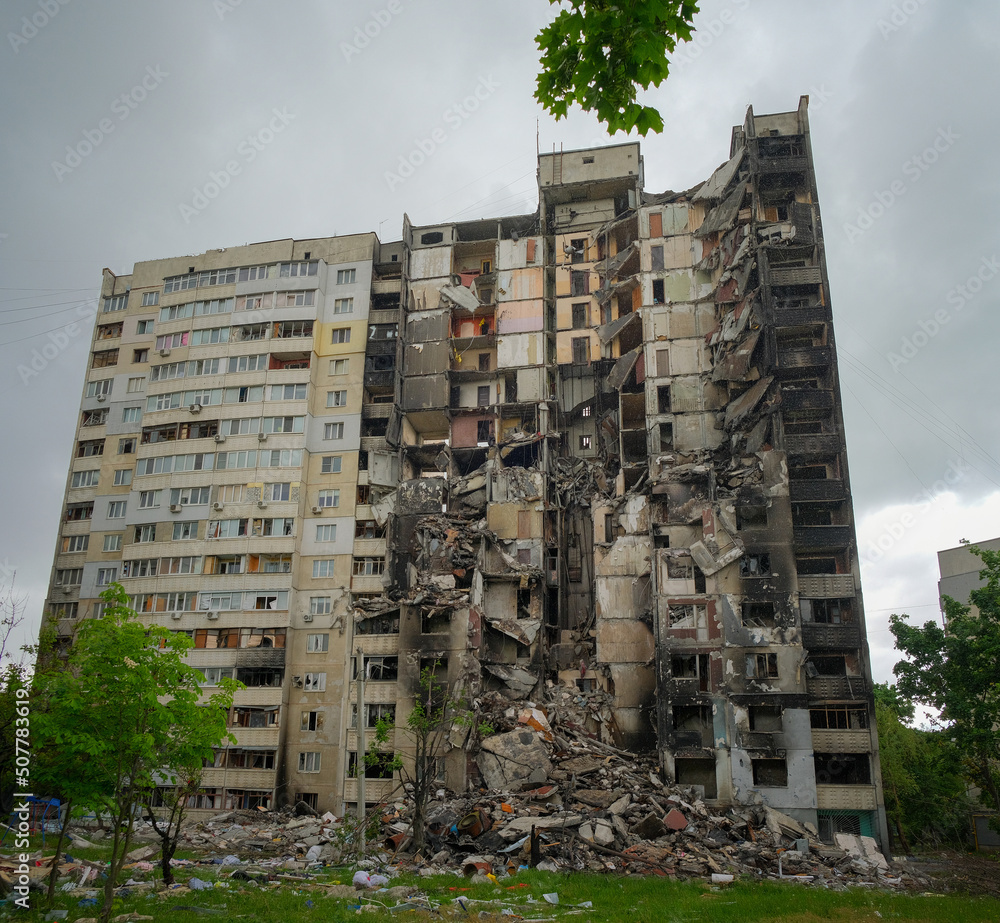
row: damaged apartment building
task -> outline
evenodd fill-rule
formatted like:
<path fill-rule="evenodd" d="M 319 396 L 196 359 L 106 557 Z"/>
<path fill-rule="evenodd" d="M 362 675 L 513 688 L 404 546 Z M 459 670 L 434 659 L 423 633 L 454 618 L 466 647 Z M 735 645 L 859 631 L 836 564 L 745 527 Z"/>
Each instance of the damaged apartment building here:
<path fill-rule="evenodd" d="M 259 244 L 137 265 L 128 278 L 106 272 L 47 611 L 67 641 L 78 618 L 99 612 L 101 586 L 119 579 L 140 613 L 194 638 L 189 660 L 211 681 L 224 674 L 244 681 L 230 720 L 238 743 L 218 753 L 197 806 L 212 809 L 304 802 L 336 813 L 359 798 L 359 755 L 380 717 L 397 721 L 386 749 L 407 752 L 405 720 L 424 670 L 483 708 L 544 703 L 558 691 L 588 703 L 592 734 L 622 749 L 657 752 L 666 776 L 720 805 L 765 803 L 820 830 L 885 837 L 872 693 L 823 241 L 804 97 L 796 111 L 747 118 L 733 130 L 729 159 L 703 183 L 685 192 L 648 193 L 638 143 L 539 155 L 537 214 L 423 226 L 403 217 L 402 240 L 383 245 L 374 234 Z M 457 731 L 434 769 L 453 790 L 481 784 L 477 756 Z M 396 785 L 388 764 L 365 767 L 365 799 L 376 802 Z"/>

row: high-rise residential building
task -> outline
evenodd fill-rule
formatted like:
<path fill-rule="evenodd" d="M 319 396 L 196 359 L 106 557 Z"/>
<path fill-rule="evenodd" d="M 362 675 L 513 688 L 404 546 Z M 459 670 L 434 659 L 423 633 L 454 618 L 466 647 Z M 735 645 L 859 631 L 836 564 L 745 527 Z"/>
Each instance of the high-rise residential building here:
<path fill-rule="evenodd" d="M 99 613 L 101 586 L 120 580 L 143 615 L 194 637 L 190 662 L 212 680 L 230 674 L 246 683 L 231 713 L 237 740 L 205 774 L 202 808 L 269 805 L 301 800 L 335 813 L 358 798 L 358 754 L 381 716 L 404 723 L 424 668 L 487 707 L 544 700 L 567 689 L 591 701 L 592 733 L 626 748 L 658 751 L 666 775 L 720 804 L 763 802 L 820 830 L 872 834 L 886 844 L 869 664 L 823 241 L 804 98 L 796 111 L 747 118 L 733 130 L 729 158 L 706 182 L 685 192 L 647 192 L 638 142 L 540 155 L 539 208 L 535 214 L 417 227 L 404 215 L 402 241 L 383 245 L 374 234 L 258 244 L 136 265 L 130 277 L 105 276 L 47 611 L 68 640 L 78 619 Z M 476 783 L 487 768 L 456 731 L 434 768 L 452 789 Z M 366 767 L 365 799 L 378 800 L 395 784 L 378 765 Z M 386 746 L 405 755 L 413 742 L 398 728 Z M 360 710 L 355 679 L 367 677 Z"/>

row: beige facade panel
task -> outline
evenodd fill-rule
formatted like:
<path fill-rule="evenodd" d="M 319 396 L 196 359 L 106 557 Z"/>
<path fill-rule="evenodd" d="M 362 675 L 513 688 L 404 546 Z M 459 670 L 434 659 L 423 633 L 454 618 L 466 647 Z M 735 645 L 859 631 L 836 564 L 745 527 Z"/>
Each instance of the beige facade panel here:
<path fill-rule="evenodd" d="M 500 303 L 524 300 L 541 300 L 544 296 L 544 277 L 542 268 L 532 268 L 518 269 L 501 269 L 498 273 L 498 284 L 497 299 Z"/>
<path fill-rule="evenodd" d="M 866 785 L 826 785 L 816 784 L 817 806 L 819 810 L 851 810 L 874 811 L 878 805 L 874 786 Z"/>
<path fill-rule="evenodd" d="M 527 366 L 535 366 L 543 364 L 545 357 L 543 336 L 539 333 L 526 333 L 524 334 L 511 334 L 498 337 L 497 344 L 497 360 L 499 368 L 513 368 Z"/>
<path fill-rule="evenodd" d="M 412 281 L 427 279 L 449 279 L 452 273 L 452 248 L 448 246 L 416 248 L 410 252 L 408 269 L 412 287 Z"/>
<path fill-rule="evenodd" d="M 859 753 L 870 752 L 872 748 L 871 732 L 867 730 L 822 730 L 813 728 L 812 733 L 813 750 L 823 753 Z"/>

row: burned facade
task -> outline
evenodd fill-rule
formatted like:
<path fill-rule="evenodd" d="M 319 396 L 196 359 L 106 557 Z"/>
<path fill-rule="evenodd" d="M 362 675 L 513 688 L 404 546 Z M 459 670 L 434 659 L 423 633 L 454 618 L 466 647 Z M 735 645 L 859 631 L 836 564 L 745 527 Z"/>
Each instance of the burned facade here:
<path fill-rule="evenodd" d="M 424 668 L 483 707 L 544 701 L 566 690 L 591 704 L 591 732 L 619 748 L 657 752 L 666 775 L 719 803 L 764 803 L 821 830 L 885 836 L 872 696 L 822 233 L 804 100 L 795 112 L 748 117 L 733 132 L 729 158 L 705 183 L 685 192 L 648 193 L 638 143 L 540 155 L 537 214 L 417 227 L 404 215 L 402 241 L 386 245 L 361 234 L 349 258 L 339 237 L 311 244 L 327 286 L 303 317 L 303 371 L 304 423 L 268 432 L 303 432 L 292 491 L 287 523 L 288 566 L 275 602 L 296 664 L 283 672 L 266 707 L 293 713 L 274 735 L 273 796 L 336 811 L 358 798 L 357 755 L 380 716 L 398 723 L 389 746 L 407 752 L 403 724 Z M 435 770 L 457 790 L 482 779 L 483 763 L 456 732 Z M 192 575 L 169 586 L 191 592 L 194 613 L 223 572 L 206 547 Z M 377 766 L 367 768 L 366 799 L 378 799 L 395 785 Z M 349 324 L 333 279 L 358 285 Z M 205 478 L 206 501 L 214 501 L 225 480 L 217 465 Z M 327 375 L 346 374 L 351 361 L 351 389 L 328 391 Z M 243 598 L 232 620 L 256 625 L 254 608 Z M 53 595 L 61 631 L 72 631 L 65 600 Z M 262 336 L 284 336 L 284 322 L 268 315 Z M 323 550 L 315 543 L 332 536 L 330 511 L 345 535 Z M 149 571 L 128 566 L 119 573 L 127 587 Z M 65 535 L 89 532 L 67 513 Z M 367 680 L 361 709 L 354 680 L 362 669 Z M 138 465 L 155 454 L 143 432 Z M 301 773 L 322 765 L 319 789 Z M 250 245 L 240 264 L 260 262 Z M 68 569 L 61 544 L 55 574 Z M 254 388 L 252 375 L 232 386 Z"/>

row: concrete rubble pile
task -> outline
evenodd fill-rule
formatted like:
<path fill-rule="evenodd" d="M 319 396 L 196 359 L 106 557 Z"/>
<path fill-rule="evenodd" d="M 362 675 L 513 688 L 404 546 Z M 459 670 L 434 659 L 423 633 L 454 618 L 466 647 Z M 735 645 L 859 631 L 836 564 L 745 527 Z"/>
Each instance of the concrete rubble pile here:
<path fill-rule="evenodd" d="M 926 890 L 929 880 L 909 870 L 889 866 L 870 837 L 838 835 L 836 847 L 821 842 L 815 829 L 761 803 L 720 811 L 705 804 L 699 788 L 664 784 L 655 757 L 628 753 L 590 736 L 586 726 L 595 727 L 602 710 L 598 695 L 578 696 L 567 706 L 520 708 L 509 729 L 486 738 L 476 759 L 484 785 L 478 793 L 452 797 L 441 790 L 427 811 L 426 849 L 418 856 L 409 856 L 411 807 L 404 799 L 391 803 L 383 813 L 384 845 L 393 855 L 393 861 L 433 870 L 501 875 L 529 865 L 551 871 L 610 871 L 710 878 L 722 883 L 737 875 L 815 883 L 826 887 L 873 886 Z"/>

